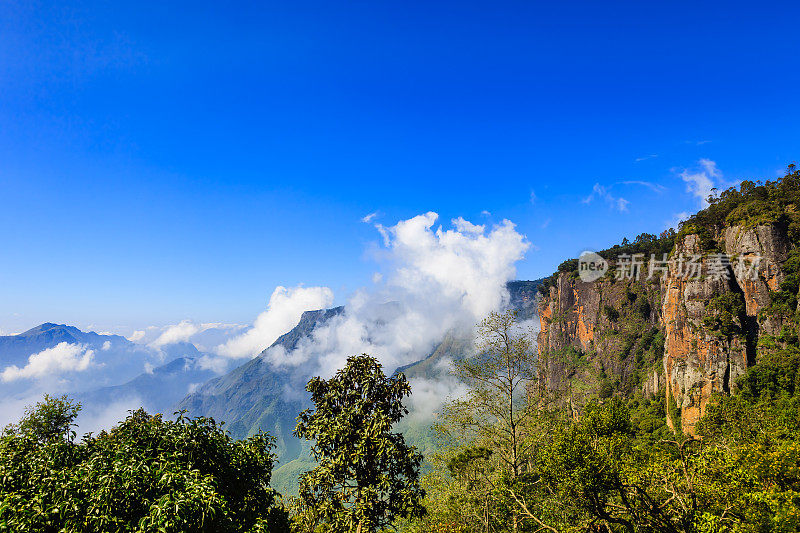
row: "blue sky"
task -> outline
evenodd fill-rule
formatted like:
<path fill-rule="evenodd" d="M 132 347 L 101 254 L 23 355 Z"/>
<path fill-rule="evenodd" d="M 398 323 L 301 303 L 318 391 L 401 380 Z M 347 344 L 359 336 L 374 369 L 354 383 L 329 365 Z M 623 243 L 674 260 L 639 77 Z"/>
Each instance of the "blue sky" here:
<path fill-rule="evenodd" d="M 795 3 L 693 2 L 185 2 L 10 2 L 0 5 L 0 331 L 17 331 L 46 320 L 107 329 L 174 323 L 183 319 L 248 323 L 264 306 L 275 285 L 324 285 L 333 288 L 339 301 L 369 281 L 376 266 L 369 251 L 381 237 L 362 217 L 377 211 L 376 221 L 388 226 L 430 210 L 446 225 L 455 216 L 490 225 L 509 218 L 534 246 L 517 266 L 520 279 L 546 276 L 566 257 L 669 226 L 678 213 L 698 210 L 701 201 L 686 186 L 723 185 L 745 178 L 774 178 L 800 154 L 799 8 Z"/>

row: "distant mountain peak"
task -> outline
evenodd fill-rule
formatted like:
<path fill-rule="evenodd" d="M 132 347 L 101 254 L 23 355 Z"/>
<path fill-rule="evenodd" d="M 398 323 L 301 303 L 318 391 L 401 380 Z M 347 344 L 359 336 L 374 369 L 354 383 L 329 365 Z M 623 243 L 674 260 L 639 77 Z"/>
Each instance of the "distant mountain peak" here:
<path fill-rule="evenodd" d="M 54 329 L 58 329 L 66 331 L 71 333 L 75 332 L 79 332 L 78 328 L 77 328 L 63 324 L 58 324 L 47 322 L 28 330 L 20 334 L 20 336 L 33 336 L 41 334 Z"/>

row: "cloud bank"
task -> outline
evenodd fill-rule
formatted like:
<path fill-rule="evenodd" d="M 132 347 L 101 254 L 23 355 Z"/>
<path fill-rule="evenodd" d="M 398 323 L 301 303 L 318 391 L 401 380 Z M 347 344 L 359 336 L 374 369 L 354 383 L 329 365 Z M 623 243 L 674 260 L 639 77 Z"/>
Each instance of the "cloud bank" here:
<path fill-rule="evenodd" d="M 383 238 L 384 248 L 379 255 L 385 270 L 372 289 L 358 291 L 346 303 L 344 312 L 314 330 L 311 336 L 300 340 L 296 349 L 288 353 L 281 347 L 270 348 L 265 358 L 276 366 L 294 367 L 309 375 L 329 376 L 343 366 L 347 356 L 367 352 L 378 358 L 389 373 L 401 365 L 414 362 L 428 355 L 434 346 L 453 330 L 471 332 L 474 325 L 491 311 L 502 308 L 507 302 L 506 282 L 516 277 L 515 263 L 523 257 L 530 245 L 510 221 L 505 220 L 489 229 L 460 218 L 451 220 L 452 229 L 433 228 L 439 216 L 431 211 L 388 227 L 375 224 Z"/>

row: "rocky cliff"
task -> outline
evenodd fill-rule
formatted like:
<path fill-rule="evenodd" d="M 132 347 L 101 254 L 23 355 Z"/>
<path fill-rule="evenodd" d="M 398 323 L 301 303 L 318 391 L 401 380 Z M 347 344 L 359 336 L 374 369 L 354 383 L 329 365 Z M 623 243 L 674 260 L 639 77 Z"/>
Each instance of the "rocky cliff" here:
<path fill-rule="evenodd" d="M 584 282 L 572 272 L 559 273 L 539 303 L 540 331 L 538 338 L 539 366 L 541 383 L 545 388 L 568 390 L 573 400 L 578 401 L 593 395 L 606 395 L 611 387 L 629 396 L 648 376 L 655 375 L 656 383 L 650 392 L 656 392 L 660 386 L 656 365 L 661 359 L 664 344 L 661 311 L 661 286 L 657 279 L 617 279 L 611 274 L 593 282 Z"/>
<path fill-rule="evenodd" d="M 573 268 L 563 268 L 551 280 L 539 304 L 541 327 L 538 339 L 541 385 L 567 392 L 573 402 L 594 395 L 665 395 L 668 424 L 691 434 L 714 393 L 728 393 L 735 389 L 737 378 L 756 362 L 759 340 L 779 338 L 786 318 L 774 305 L 775 297 L 787 276 L 785 267 L 792 248 L 785 223 L 716 227 L 712 235 L 687 225 L 678 235 L 647 236 L 640 248 L 647 250 L 651 240 L 670 247 L 668 268 L 650 275 L 646 260 L 637 280 L 621 276 L 621 263 L 615 262 L 614 249 L 601 253 L 612 265 L 606 275 L 594 282 L 582 282 Z M 630 250 L 618 247 L 617 252 Z"/>

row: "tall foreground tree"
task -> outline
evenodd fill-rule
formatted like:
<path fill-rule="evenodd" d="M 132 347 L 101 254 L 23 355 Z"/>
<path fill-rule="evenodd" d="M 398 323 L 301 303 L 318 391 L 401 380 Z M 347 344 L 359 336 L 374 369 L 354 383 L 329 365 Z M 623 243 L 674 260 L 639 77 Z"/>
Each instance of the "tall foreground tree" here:
<path fill-rule="evenodd" d="M 452 403 L 446 408 L 446 418 L 450 423 L 450 430 L 455 429 L 461 438 L 465 438 L 474 445 L 487 447 L 498 464 L 499 478 L 504 486 L 514 486 L 523 473 L 526 458 L 525 453 L 530 444 L 526 442 L 524 429 L 536 411 L 528 408 L 527 396 L 528 386 L 535 380 L 535 364 L 531 337 L 519 322 L 515 310 L 502 313 L 493 312 L 478 325 L 478 352 L 475 356 L 455 362 L 455 375 L 469 386 L 469 392 L 466 398 Z M 495 484 L 490 483 L 483 491 L 484 521 L 485 530 L 489 529 L 489 498 L 499 499 L 492 493 L 501 495 L 500 500 L 504 500 L 503 489 Z M 518 507 L 513 504 L 504 506 L 502 513 L 508 516 L 512 531 L 519 531 Z M 453 469 L 453 462 L 450 467 L 455 476 L 464 469 Z"/>
<path fill-rule="evenodd" d="M 488 438 L 498 451 L 510 475 L 515 478 L 520 475 L 523 461 L 523 445 L 520 429 L 531 413 L 526 407 L 526 397 L 527 387 L 535 378 L 534 358 L 531 337 L 520 327 L 515 310 L 502 313 L 492 313 L 478 325 L 479 344 L 478 355 L 455 362 L 455 374 L 470 387 L 468 399 L 454 404 L 455 411 L 459 412 L 458 420 L 473 436 Z"/>
<path fill-rule="evenodd" d="M 398 517 L 420 517 L 424 512 L 421 502 L 425 492 L 419 487 L 419 468 L 423 458 L 415 448 L 407 445 L 401 434 L 392 432 L 392 426 L 409 412 L 402 404 L 402 399 L 410 394 L 410 387 L 403 373 L 387 379 L 376 359 L 365 354 L 349 358 L 345 367 L 329 380 L 314 377 L 307 386 L 316 408 L 300 414 L 295 432 L 298 437 L 314 441 L 312 452 L 320 466 L 300 477 L 300 511 L 297 518 L 298 525 L 306 531 L 322 531 L 334 533 L 362 533 L 373 532 L 390 525 Z"/>
<path fill-rule="evenodd" d="M 536 362 L 531 333 L 512 311 L 491 314 L 478 325 L 477 354 L 454 363 L 454 374 L 469 387 L 463 398 L 447 403 L 436 426 L 444 443 L 439 452 L 430 457 L 434 469 L 423 482 L 431 495 L 425 503 L 432 512 L 429 519 L 414 525 L 419 532 L 431 530 L 441 524 L 458 523 L 469 532 L 526 531 L 543 527 L 537 521 L 540 517 L 526 509 L 526 500 L 532 475 L 533 460 L 552 438 L 562 419 L 557 396 L 536 385 Z"/>

